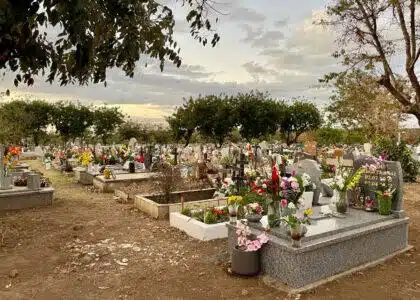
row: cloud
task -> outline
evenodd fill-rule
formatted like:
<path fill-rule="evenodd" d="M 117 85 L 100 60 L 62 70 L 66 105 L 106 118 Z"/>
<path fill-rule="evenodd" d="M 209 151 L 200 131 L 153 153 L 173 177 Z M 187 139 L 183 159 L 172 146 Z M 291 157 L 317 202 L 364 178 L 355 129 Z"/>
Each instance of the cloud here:
<path fill-rule="evenodd" d="M 231 21 L 242 22 L 263 22 L 267 19 L 265 15 L 258 12 L 249 8 L 241 6 L 238 6 L 234 8 L 230 14 L 230 19 Z"/>
<path fill-rule="evenodd" d="M 251 9 L 239 9 L 240 14 L 235 14 L 236 21 L 220 22 L 222 43 L 215 48 L 203 48 L 188 36 L 189 28 L 184 20 L 176 20 L 176 38 L 183 49 L 183 63 L 180 68 L 166 61 L 164 72 L 160 71 L 158 62 L 145 58 L 138 64 L 134 78 L 127 78 L 121 70 L 113 69 L 107 72 L 108 86 L 98 85 L 61 87 L 57 84 L 44 83 L 43 78 L 37 78 L 33 87 L 20 86 L 16 90 L 13 86 L 13 74 L 7 74 L 0 82 L 0 90 L 10 88 L 13 95 L 25 95 L 29 93 L 34 97 L 41 99 L 63 100 L 79 100 L 85 103 L 105 103 L 122 107 L 124 111 L 136 117 L 150 120 L 161 119 L 171 113 L 174 107 L 181 104 L 183 98 L 200 95 L 225 93 L 231 95 L 256 89 L 269 92 L 273 97 L 286 98 L 301 96 L 318 99 L 316 103 L 324 103 L 329 97 L 329 89 L 315 87 L 319 77 L 335 68 L 336 63 L 330 56 L 332 45 L 330 33 L 321 30 L 312 24 L 314 15 L 299 21 L 295 27 L 286 19 L 278 21 L 279 16 L 259 18 L 257 12 L 252 16 Z M 274 23 L 275 27 L 265 26 Z M 143 67 L 148 61 L 148 68 Z"/>
<path fill-rule="evenodd" d="M 251 61 L 242 65 L 245 70 L 252 76 L 254 80 L 259 81 L 266 79 L 272 76 L 276 76 L 276 71 L 260 64 L 253 61 Z"/>
<path fill-rule="evenodd" d="M 283 19 L 275 21 L 274 25 L 275 27 L 279 27 L 281 28 L 286 26 L 287 24 L 288 26 L 289 18 L 284 18 L 286 19 Z"/>
<path fill-rule="evenodd" d="M 284 40 L 285 36 L 283 32 L 274 30 L 268 30 L 266 31 L 261 27 L 256 28 L 248 24 L 242 24 L 241 28 L 245 31 L 246 35 L 241 41 L 245 43 L 249 44 L 253 47 L 258 48 L 276 47 L 279 45 L 279 41 Z"/>

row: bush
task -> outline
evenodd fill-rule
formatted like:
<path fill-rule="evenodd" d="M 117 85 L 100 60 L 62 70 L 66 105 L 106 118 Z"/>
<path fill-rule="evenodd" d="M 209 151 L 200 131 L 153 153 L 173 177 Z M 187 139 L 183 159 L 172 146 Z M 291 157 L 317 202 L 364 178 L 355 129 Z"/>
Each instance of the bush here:
<path fill-rule="evenodd" d="M 414 159 L 412 155 L 412 151 L 405 142 L 401 142 L 398 146 L 396 139 L 387 139 L 381 138 L 376 141 L 374 150 L 376 155 L 378 155 L 385 153 L 388 161 L 399 161 L 401 164 L 403 172 L 404 181 L 409 182 L 416 182 L 417 177 L 419 174 L 420 163 Z"/>
<path fill-rule="evenodd" d="M 207 224 L 213 224 L 217 223 L 217 216 L 211 211 L 206 211 L 204 217 L 204 223 Z"/>
<path fill-rule="evenodd" d="M 186 216 L 191 217 L 191 209 L 187 207 L 185 209 L 185 207 L 181 210 L 181 214 Z"/>
<path fill-rule="evenodd" d="M 179 186 L 182 181 L 181 173 L 179 167 L 166 164 L 160 164 L 158 167 L 158 174 L 155 179 L 155 181 L 157 188 L 163 196 L 162 203 L 169 203 L 171 198 L 171 193 L 175 191 Z"/>

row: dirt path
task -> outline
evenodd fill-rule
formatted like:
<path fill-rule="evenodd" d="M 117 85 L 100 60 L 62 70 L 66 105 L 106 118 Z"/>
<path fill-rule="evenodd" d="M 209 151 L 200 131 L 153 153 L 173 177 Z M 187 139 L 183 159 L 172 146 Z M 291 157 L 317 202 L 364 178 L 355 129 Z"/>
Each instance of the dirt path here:
<path fill-rule="evenodd" d="M 224 272 L 220 264 L 226 256 L 226 241 L 199 242 L 170 227 L 168 221 L 156 221 L 127 205 L 115 203 L 111 195 L 94 193 L 87 189 L 71 182 L 72 178 L 67 178 L 54 171 L 48 171 L 46 175 L 51 178 L 56 188 L 55 203 L 52 207 L 15 212 L 0 216 L 0 299 L 181 299 L 232 299 L 236 298 L 261 299 L 286 299 L 287 295 L 267 287 L 257 279 L 246 279 L 233 277 Z M 333 282 L 301 296 L 300 299 L 420 299 L 420 254 L 415 250 L 377 267 Z M 420 199 L 420 185 L 406 185 L 406 209 L 410 217 L 410 245 L 419 245 Z"/>

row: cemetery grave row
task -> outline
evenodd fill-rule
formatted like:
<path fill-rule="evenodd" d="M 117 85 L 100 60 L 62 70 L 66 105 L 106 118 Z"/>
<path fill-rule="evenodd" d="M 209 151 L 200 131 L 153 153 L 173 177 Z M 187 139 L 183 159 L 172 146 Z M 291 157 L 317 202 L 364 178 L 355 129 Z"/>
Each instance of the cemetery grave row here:
<path fill-rule="evenodd" d="M 181 149 L 176 145 L 151 146 L 138 144 L 133 139 L 129 145 L 77 147 L 64 151 L 59 149 L 46 149 L 42 157 L 46 167 L 55 167 L 64 172 L 69 164 L 75 172 L 75 177 L 81 184 L 95 184 L 104 192 L 115 192 L 117 201 L 127 186 L 136 185 L 140 187 L 150 182 L 157 186 L 164 182 L 161 190 L 144 192 L 140 189 L 126 197 L 126 201 L 155 218 L 169 219 L 171 225 L 198 239 L 205 240 L 228 237 L 228 249 L 232 256 L 232 272 L 247 275 L 262 274 L 267 278 L 287 285 L 289 291 L 298 292 L 313 286 L 333 276 L 376 262 L 407 249 L 408 219 L 404 216 L 403 201 L 403 181 L 400 163 L 387 161 L 372 157 L 370 145 L 364 145 L 363 149 L 317 149 L 315 144 L 306 145 L 301 149 L 263 143 L 256 146 L 231 144 L 218 149 L 211 145 L 192 145 Z M 191 178 L 208 182 L 208 186 L 187 189 L 176 190 L 173 182 L 184 180 L 189 183 Z M 365 255 L 352 255 L 355 253 L 369 253 Z M 238 230 L 245 221 L 245 227 Z M 381 249 L 374 252 L 368 249 Z"/>

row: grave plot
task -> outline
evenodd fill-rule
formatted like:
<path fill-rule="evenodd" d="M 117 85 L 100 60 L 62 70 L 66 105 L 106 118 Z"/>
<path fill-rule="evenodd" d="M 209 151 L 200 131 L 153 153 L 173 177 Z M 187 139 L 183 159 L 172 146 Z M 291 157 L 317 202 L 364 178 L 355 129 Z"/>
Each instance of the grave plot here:
<path fill-rule="evenodd" d="M 191 190 L 173 192 L 166 196 L 164 194 L 142 195 L 136 195 L 134 201 L 134 206 L 140 210 L 157 219 L 168 219 L 170 212 L 179 212 L 184 208 L 190 207 L 190 208 L 219 206 L 226 205 L 227 201 L 226 198 L 216 199 L 212 198 L 215 192 L 215 188 L 207 188 L 209 189 Z"/>
<path fill-rule="evenodd" d="M 226 223 L 229 219 L 227 206 L 221 206 L 219 207 L 214 207 L 191 209 L 188 207 L 183 209 L 181 213 L 177 212 L 171 212 L 169 218 L 171 227 L 176 227 L 190 236 L 203 241 L 207 241 L 222 238 L 226 238 L 228 233 Z"/>
<path fill-rule="evenodd" d="M 136 195 L 142 194 L 147 195 L 159 193 L 157 185 L 152 181 L 143 181 L 141 182 L 134 182 L 127 186 L 119 188 L 114 190 L 114 195 L 117 201 L 123 203 L 133 203 Z M 209 180 L 195 180 L 188 178 L 182 178 L 180 181 L 179 190 L 193 190 L 213 188 Z"/>
<path fill-rule="evenodd" d="M 0 168 L 0 211 L 15 210 L 35 207 L 39 206 L 52 205 L 54 189 L 51 187 L 45 187 L 45 182 L 42 188 L 40 174 L 30 172 L 27 168 L 29 166 L 24 166 L 24 168 L 13 168 L 13 171 L 9 169 L 6 173 L 5 168 Z M 4 147 L 0 144 L 0 160 L 4 161 L 8 159 L 4 157 Z M 14 177 L 18 181 L 14 184 Z"/>
<path fill-rule="evenodd" d="M 261 269 L 266 281 L 289 292 L 298 293 L 310 289 L 340 276 L 348 274 L 381 262 L 411 248 L 408 244 L 408 219 L 404 216 L 402 196 L 397 192 L 392 205 L 392 214 L 383 216 L 377 213 L 350 208 L 346 214 L 324 214 L 325 210 L 330 210 L 329 206 L 323 206 L 313 207 L 313 214 L 310 220 L 310 225 L 305 225 L 307 231 L 300 240 L 301 246 L 294 248 L 288 226 L 273 227 L 268 233 L 269 243 L 261 249 Z M 237 243 L 236 226 L 228 223 L 228 250 L 232 252 Z M 388 162 L 389 168 L 396 167 L 393 175 L 387 172 L 387 176 L 391 176 L 395 182 L 402 182 L 402 175 L 398 168 L 399 163 Z M 257 236 L 265 231 L 262 223 L 248 223 L 252 230 L 253 235 Z M 363 184 L 371 184 L 369 174 Z"/>
<path fill-rule="evenodd" d="M 100 175 L 96 176 L 93 180 L 93 185 L 101 191 L 105 193 L 112 193 L 116 189 L 129 185 L 134 182 L 138 182 L 150 180 L 156 175 L 156 173 L 148 172 L 142 173 L 128 173 L 116 174 L 115 178 L 105 179 L 104 175 Z"/>

